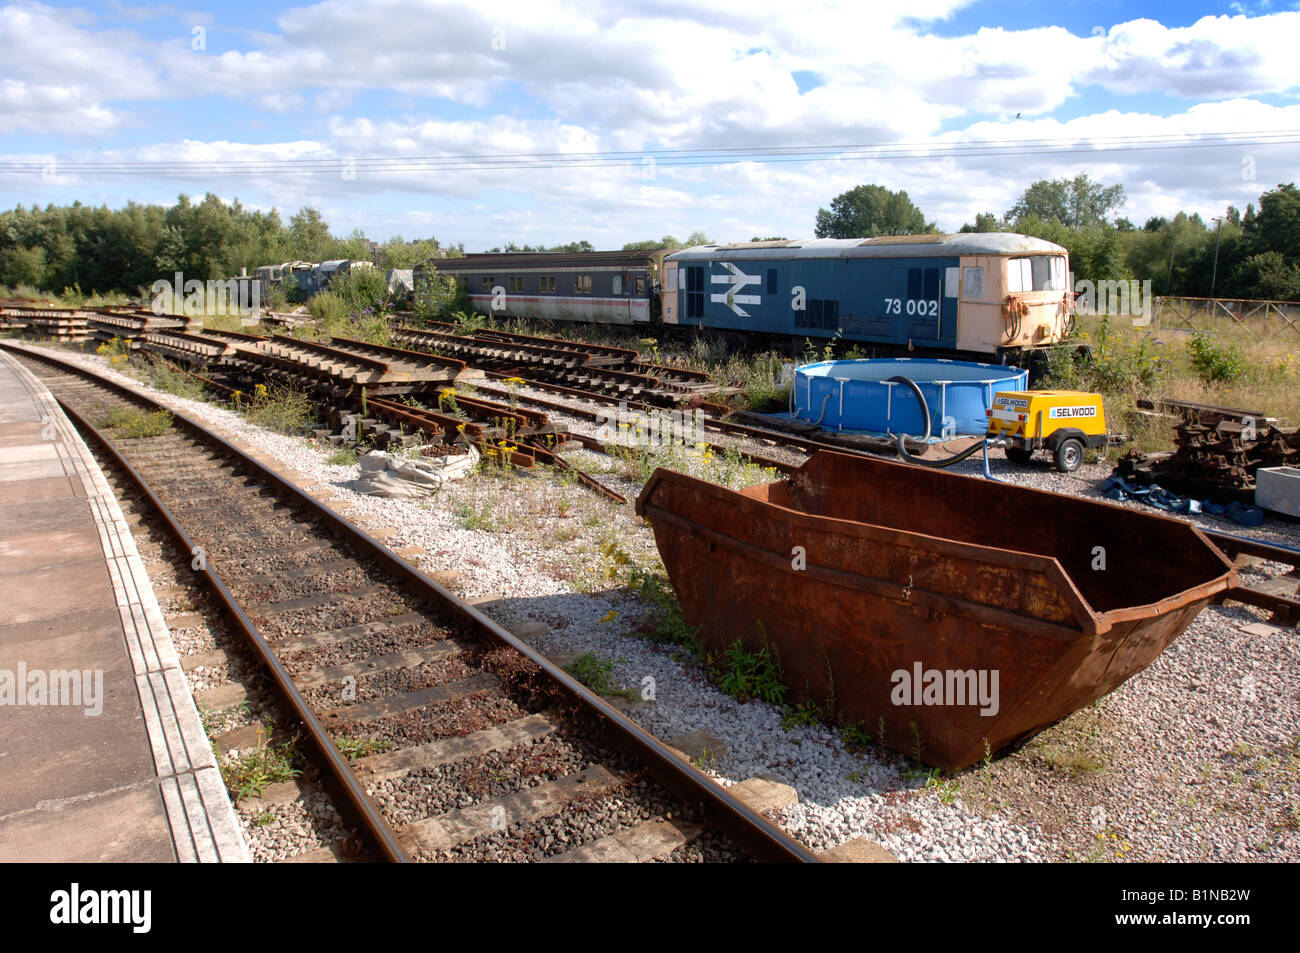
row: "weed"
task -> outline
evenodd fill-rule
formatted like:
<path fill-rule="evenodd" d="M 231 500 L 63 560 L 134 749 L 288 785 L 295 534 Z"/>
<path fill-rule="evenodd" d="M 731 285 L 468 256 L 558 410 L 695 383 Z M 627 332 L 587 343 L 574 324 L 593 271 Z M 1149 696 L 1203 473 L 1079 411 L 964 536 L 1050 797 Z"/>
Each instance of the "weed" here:
<path fill-rule="evenodd" d="M 1064 770 L 1077 778 L 1102 771 L 1106 768 L 1106 761 L 1094 753 L 1058 745 L 1044 745 L 1035 752 L 1039 759 L 1051 766 Z"/>
<path fill-rule="evenodd" d="M 125 365 L 130 361 L 131 352 L 130 343 L 123 339 L 115 337 L 96 348 L 96 354 L 106 358 L 112 367 L 117 368 Z"/>
<path fill-rule="evenodd" d="M 301 772 L 291 766 L 294 755 L 292 743 L 272 747 L 269 729 L 266 733 L 259 728 L 257 745 L 248 753 L 221 765 L 221 772 L 228 789 L 236 800 L 245 800 L 259 796 L 270 784 L 288 781 L 298 776 Z"/>
<path fill-rule="evenodd" d="M 145 370 L 145 378 L 150 385 L 169 394 L 192 400 L 204 400 L 206 393 L 203 384 L 192 376 L 175 367 L 168 362 L 160 359 L 152 359 Z"/>
<path fill-rule="evenodd" d="M 821 721 L 821 715 L 820 710 L 816 704 L 810 701 L 804 701 L 797 705 L 788 707 L 781 719 L 781 725 L 783 729 L 788 731 L 798 727 L 804 727 L 816 725 Z"/>
<path fill-rule="evenodd" d="M 588 652 L 581 655 L 566 666 L 565 670 L 583 684 L 599 695 L 624 697 L 629 700 L 636 700 L 640 695 L 629 689 L 620 689 L 613 684 L 611 677 L 614 664 L 613 660 L 603 659 L 593 653 Z"/>
<path fill-rule="evenodd" d="M 453 514 L 464 529 L 471 530 L 477 530 L 490 533 L 496 531 L 496 522 L 493 516 L 491 504 L 485 500 L 482 504 L 476 502 L 458 502 L 453 507 Z"/>
<path fill-rule="evenodd" d="M 354 448 L 346 445 L 339 445 L 329 454 L 326 460 L 327 464 L 343 466 L 357 464 L 359 459 L 357 452 Z"/>
<path fill-rule="evenodd" d="M 743 702 L 757 699 L 773 704 L 780 704 L 787 690 L 782 681 L 781 664 L 777 650 L 763 636 L 759 651 L 750 652 L 741 639 L 734 640 L 724 652 L 717 679 L 719 689 Z"/>
<path fill-rule="evenodd" d="M 274 386 L 269 389 L 262 385 L 256 385 L 252 402 L 238 401 L 249 422 L 255 425 L 282 433 L 296 436 L 304 434 L 318 420 L 315 408 L 308 394 L 286 387 Z"/>
<path fill-rule="evenodd" d="M 165 410 L 147 412 L 138 408 L 116 405 L 108 411 L 107 424 L 116 431 L 115 437 L 119 439 L 135 439 L 159 436 L 171 429 L 174 421 L 172 414 Z"/>
<path fill-rule="evenodd" d="M 393 748 L 393 742 L 381 739 L 359 738 L 343 735 L 335 739 L 336 748 L 350 761 L 376 753 L 388 751 Z"/>
<path fill-rule="evenodd" d="M 629 574 L 629 585 L 652 606 L 647 625 L 643 629 L 644 634 L 653 641 L 678 645 L 688 648 L 695 657 L 703 657 L 703 645 L 694 629 L 686 622 L 666 575 L 647 571 L 633 566 Z"/>
<path fill-rule="evenodd" d="M 864 724 L 855 722 L 840 727 L 840 738 L 845 747 L 851 750 L 856 749 L 863 749 L 871 746 L 873 741 L 871 734 Z"/>
<path fill-rule="evenodd" d="M 254 827 L 264 827 L 274 822 L 276 818 L 275 814 L 269 810 L 264 810 L 257 815 L 251 822 Z"/>
<path fill-rule="evenodd" d="M 1232 345 L 1220 345 L 1211 340 L 1208 334 L 1198 331 L 1186 342 L 1192 368 L 1203 383 L 1207 385 L 1238 382 L 1245 376 L 1246 367 L 1240 355 Z"/>

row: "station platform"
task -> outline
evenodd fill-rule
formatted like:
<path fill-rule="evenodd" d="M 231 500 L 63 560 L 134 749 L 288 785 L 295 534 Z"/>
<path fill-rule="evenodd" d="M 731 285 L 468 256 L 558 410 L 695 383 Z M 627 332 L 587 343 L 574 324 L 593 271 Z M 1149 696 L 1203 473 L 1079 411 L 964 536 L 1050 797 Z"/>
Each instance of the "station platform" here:
<path fill-rule="evenodd" d="M 113 493 L 85 443 L 44 386 L 10 354 L 0 351 L 0 862 L 249 862 L 250 856 L 142 560 Z"/>

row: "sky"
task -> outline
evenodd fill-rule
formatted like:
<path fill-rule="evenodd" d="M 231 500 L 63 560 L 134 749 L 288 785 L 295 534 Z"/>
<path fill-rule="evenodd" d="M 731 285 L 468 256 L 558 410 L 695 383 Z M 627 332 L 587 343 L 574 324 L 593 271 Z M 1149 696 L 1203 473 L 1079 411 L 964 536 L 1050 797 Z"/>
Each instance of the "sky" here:
<path fill-rule="evenodd" d="M 319 208 L 337 235 L 359 229 L 372 239 L 433 237 L 477 251 L 505 243 L 554 244 L 586 239 L 599 248 L 700 230 L 721 242 L 761 236 L 811 237 L 817 208 L 864 182 L 902 190 L 943 230 L 953 231 L 982 212 L 1004 213 L 1031 181 L 1079 174 L 1128 190 L 1123 214 L 1137 223 L 1183 210 L 1210 219 L 1232 204 L 1241 209 L 1300 170 L 1300 2 L 1038 2 L 1034 0 L 913 0 L 900 4 L 803 0 L 600 0 L 564 4 L 546 0 L 337 0 L 301 5 L 241 1 L 183 3 L 162 5 L 17 3 L 0 4 L 0 205 L 162 203 L 210 192 L 288 217 L 304 205 Z"/>

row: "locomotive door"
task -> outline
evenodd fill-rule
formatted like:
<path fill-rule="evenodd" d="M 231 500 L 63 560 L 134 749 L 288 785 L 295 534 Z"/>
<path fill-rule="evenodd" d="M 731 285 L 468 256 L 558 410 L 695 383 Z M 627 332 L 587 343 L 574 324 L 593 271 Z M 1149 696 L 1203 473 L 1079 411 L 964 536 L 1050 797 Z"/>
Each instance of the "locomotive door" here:
<path fill-rule="evenodd" d="M 678 267 L 677 262 L 664 262 L 664 281 L 661 293 L 661 311 L 662 319 L 665 324 L 678 324 L 677 294 L 678 290 Z"/>

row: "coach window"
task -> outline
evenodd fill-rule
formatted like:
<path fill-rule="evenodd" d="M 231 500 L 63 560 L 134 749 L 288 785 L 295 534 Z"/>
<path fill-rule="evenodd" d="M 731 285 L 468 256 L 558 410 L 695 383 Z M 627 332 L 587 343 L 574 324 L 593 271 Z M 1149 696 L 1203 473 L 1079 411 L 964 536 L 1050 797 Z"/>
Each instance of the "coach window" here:
<path fill-rule="evenodd" d="M 966 299 L 981 299 L 983 291 L 984 270 L 983 266 L 967 266 L 962 269 L 962 297 Z"/>
<path fill-rule="evenodd" d="M 612 275 L 612 295 L 621 295 L 623 292 L 623 276 L 619 274 Z"/>
<path fill-rule="evenodd" d="M 495 277 L 485 276 L 482 279 L 482 290 L 485 292 L 491 292 L 495 284 Z"/>
<path fill-rule="evenodd" d="M 638 296 L 644 296 L 646 289 L 646 280 L 645 276 L 637 276 L 635 280 L 635 294 Z"/>
<path fill-rule="evenodd" d="M 1031 259 L 1032 275 L 1033 282 L 1032 287 L 1034 291 L 1060 291 L 1065 290 L 1065 263 L 1063 258 L 1059 256 L 1036 256 Z"/>
<path fill-rule="evenodd" d="M 592 287 L 592 280 L 590 275 L 575 275 L 574 280 L 574 294 L 590 294 Z"/>

